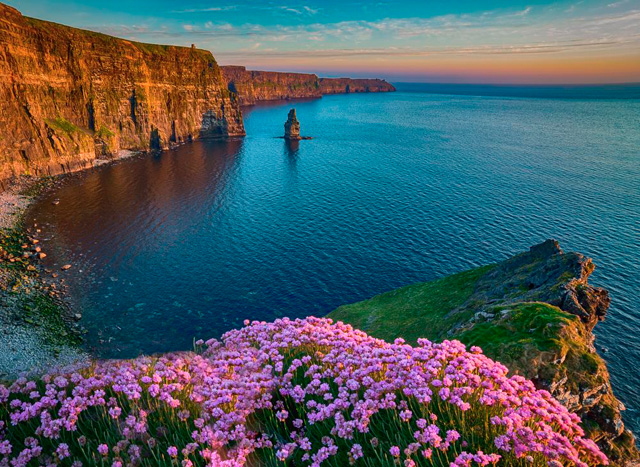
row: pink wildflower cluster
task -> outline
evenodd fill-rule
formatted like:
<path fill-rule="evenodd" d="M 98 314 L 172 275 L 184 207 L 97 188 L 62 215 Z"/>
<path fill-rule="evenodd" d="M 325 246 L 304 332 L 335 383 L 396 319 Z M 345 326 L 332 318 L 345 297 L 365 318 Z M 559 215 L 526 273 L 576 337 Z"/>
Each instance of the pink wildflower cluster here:
<path fill-rule="evenodd" d="M 477 347 L 467 351 L 462 343 L 448 340 L 438 345 L 423 339 L 415 348 L 398 339 L 392 345 L 329 319 L 309 319 L 246 323 L 246 327 L 226 333 L 221 340 L 208 340 L 200 353 L 167 354 L 159 358 L 144 357 L 127 361 L 103 361 L 92 368 L 49 375 L 38 381 L 18 380 L 8 388 L 0 386 L 0 466 L 51 465 L 182 465 L 239 466 L 281 462 L 293 465 L 405 465 L 484 466 L 488 465 L 589 466 L 609 463 L 593 442 L 585 438 L 578 420 L 545 391 L 536 390 L 531 382 L 519 376 L 507 377 L 507 368 L 485 357 Z"/>

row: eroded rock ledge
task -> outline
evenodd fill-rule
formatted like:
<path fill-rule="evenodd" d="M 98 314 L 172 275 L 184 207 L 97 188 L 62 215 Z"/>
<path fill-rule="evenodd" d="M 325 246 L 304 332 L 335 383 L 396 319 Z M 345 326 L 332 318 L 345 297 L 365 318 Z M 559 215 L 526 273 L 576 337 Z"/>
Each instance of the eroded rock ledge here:
<path fill-rule="evenodd" d="M 480 346 L 487 355 L 504 364 L 515 374 L 520 374 L 532 380 L 539 388 L 547 390 L 570 410 L 581 417 L 584 429 L 617 466 L 638 466 L 640 458 L 631 432 L 625 429 L 621 414 L 625 407 L 614 395 L 605 361 L 596 352 L 592 330 L 597 323 L 605 318 L 610 301 L 607 290 L 589 285 L 588 278 L 595 268 L 591 259 L 577 253 L 564 253 L 555 240 L 547 240 L 525 252 L 497 264 L 467 271 L 424 284 L 416 284 L 383 294 L 366 301 L 342 307 L 331 313 L 329 317 L 347 322 L 375 336 L 390 340 L 401 336 L 412 342 L 423 336 L 432 340 L 458 339 L 467 344 Z"/>

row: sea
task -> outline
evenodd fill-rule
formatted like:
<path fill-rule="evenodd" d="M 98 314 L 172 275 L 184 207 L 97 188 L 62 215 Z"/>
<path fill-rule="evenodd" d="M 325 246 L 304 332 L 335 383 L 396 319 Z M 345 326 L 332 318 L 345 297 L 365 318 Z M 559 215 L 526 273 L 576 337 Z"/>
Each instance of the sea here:
<path fill-rule="evenodd" d="M 250 320 L 273 320 L 280 317 L 323 316 L 340 305 L 355 302 L 407 284 L 424 281 L 507 258 L 551 237 L 558 240 L 565 251 L 577 251 L 592 257 L 597 267 L 590 281 L 611 291 L 612 302 L 607 319 L 596 327 L 597 345 L 608 364 L 615 393 L 627 406 L 625 417 L 630 429 L 640 432 L 640 85 L 598 86 L 514 86 L 398 84 L 396 93 L 335 95 L 313 100 L 272 102 L 245 109 L 246 138 L 227 141 L 197 141 L 163 153 L 138 156 L 69 177 L 32 207 L 27 219 L 41 228 L 46 267 L 73 266 L 66 276 L 72 303 L 82 313 L 88 349 L 108 359 L 192 348 L 194 339 L 215 337 Z M 296 108 L 303 135 L 314 139 L 291 144 L 280 138 L 289 109 Z"/>

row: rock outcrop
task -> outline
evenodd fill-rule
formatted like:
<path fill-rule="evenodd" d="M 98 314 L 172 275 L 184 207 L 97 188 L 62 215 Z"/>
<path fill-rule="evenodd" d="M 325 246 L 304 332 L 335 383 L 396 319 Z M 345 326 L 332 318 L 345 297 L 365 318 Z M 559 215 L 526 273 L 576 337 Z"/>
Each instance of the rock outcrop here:
<path fill-rule="evenodd" d="M 344 306 L 331 313 L 329 317 L 347 322 L 375 336 L 390 340 L 403 336 L 411 342 L 422 336 L 432 340 L 458 339 L 468 345 L 479 345 L 488 356 L 504 364 L 515 374 L 520 374 L 533 381 L 538 388 L 547 390 L 567 408 L 578 415 L 586 432 L 603 450 L 615 466 L 640 466 L 640 458 L 632 432 L 625 429 L 621 414 L 625 407 L 614 395 L 605 361 L 596 352 L 592 330 L 597 323 L 605 318 L 610 301 L 607 290 L 589 285 L 588 278 L 595 268 L 591 259 L 577 253 L 564 253 L 555 240 L 547 240 L 525 252 L 499 263 L 450 276 L 428 283 L 411 285 L 356 304 Z"/>
<path fill-rule="evenodd" d="M 238 94 L 240 101 L 242 105 L 252 105 L 259 101 L 307 98 L 317 98 L 327 94 L 366 92 L 392 92 L 396 89 L 384 80 L 377 79 L 321 78 L 314 74 L 273 72 L 265 71 L 251 71 L 242 66 L 221 66 L 223 76 L 230 91 Z"/>
<path fill-rule="evenodd" d="M 526 252 L 502 262 L 478 280 L 473 293 L 462 307 L 451 312 L 455 314 L 474 305 L 476 312 L 472 319 L 461 323 L 448 334 L 460 338 L 473 335 L 478 326 L 513 330 L 512 315 L 524 304 L 536 303 L 550 305 L 577 317 L 580 321 L 568 321 L 548 336 L 563 344 L 546 349 L 533 349 L 516 357 L 510 357 L 506 351 L 495 357 L 514 370 L 533 380 L 537 386 L 548 391 L 570 410 L 580 416 L 587 432 L 617 465 L 640 465 L 640 459 L 631 432 L 625 429 L 621 415 L 624 405 L 614 396 L 605 362 L 596 352 L 592 330 L 598 322 L 605 318 L 610 302 L 609 293 L 604 289 L 591 286 L 587 280 L 596 267 L 591 259 L 578 253 L 564 253 L 556 240 L 547 240 Z"/>
<path fill-rule="evenodd" d="M 302 139 L 300 135 L 300 125 L 297 119 L 295 109 L 291 109 L 288 114 L 288 118 L 284 125 L 284 139 L 288 140 L 292 140 L 296 141 Z"/>
<path fill-rule="evenodd" d="M 108 158 L 123 150 L 143 150 L 161 148 L 196 138 L 237 136 L 244 135 L 242 116 L 236 95 L 229 92 L 218 65 L 210 52 L 192 48 L 144 44 L 25 17 L 13 8 L 0 4 L 0 167 L 0 182 L 21 174 L 52 175 L 89 166 L 98 158 Z"/>

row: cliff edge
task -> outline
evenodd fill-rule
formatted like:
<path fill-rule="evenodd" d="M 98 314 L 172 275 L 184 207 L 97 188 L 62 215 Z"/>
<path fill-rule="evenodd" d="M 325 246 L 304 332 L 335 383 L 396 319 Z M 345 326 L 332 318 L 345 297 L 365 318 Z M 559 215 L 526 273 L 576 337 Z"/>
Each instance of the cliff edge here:
<path fill-rule="evenodd" d="M 143 150 L 161 148 L 196 138 L 244 135 L 242 116 L 236 96 L 229 92 L 218 65 L 210 52 L 192 48 L 143 44 L 26 17 L 7 5 L 0 4 L 0 170 L 0 182 L 21 175 L 53 175 L 90 166 L 96 159 L 112 157 L 122 150 Z"/>
<path fill-rule="evenodd" d="M 591 286 L 587 280 L 595 267 L 591 259 L 577 253 L 564 253 L 556 241 L 548 240 L 523 253 L 500 263 L 467 271 L 427 283 L 411 285 L 355 304 L 341 307 L 330 314 L 330 318 L 346 322 L 372 335 L 390 341 L 401 336 L 411 343 L 422 337 L 434 340 L 457 339 L 468 345 L 477 345 L 491 358 L 505 364 L 513 374 L 520 374 L 534 382 L 538 388 L 546 389 L 568 409 L 580 416 L 584 430 L 603 450 L 616 466 L 638 466 L 639 456 L 632 433 L 625 429 L 621 415 L 624 406 L 613 394 L 605 361 L 596 352 L 592 330 L 597 323 L 605 318 L 610 299 L 606 290 Z"/>

